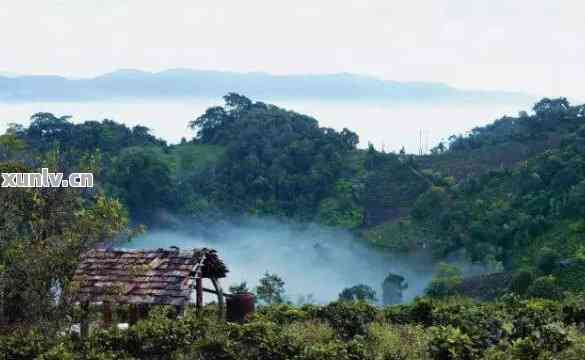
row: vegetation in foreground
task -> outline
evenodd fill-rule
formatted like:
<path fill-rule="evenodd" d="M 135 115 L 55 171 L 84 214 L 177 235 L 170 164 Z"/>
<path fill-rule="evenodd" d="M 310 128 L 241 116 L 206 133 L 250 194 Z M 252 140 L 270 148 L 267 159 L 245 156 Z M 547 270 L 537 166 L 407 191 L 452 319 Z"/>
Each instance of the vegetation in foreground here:
<path fill-rule="evenodd" d="M 363 302 L 336 302 L 323 306 L 306 305 L 301 307 L 280 304 L 261 307 L 245 324 L 218 322 L 214 306 L 208 305 L 200 315 L 190 312 L 178 319 L 170 308 L 154 308 L 147 319 L 126 330 L 115 328 L 94 330 L 88 339 L 82 340 L 74 332 L 48 336 L 37 330 L 15 330 L 11 334 L 0 336 L 0 351 L 9 359 L 230 359 L 236 360 L 277 359 L 438 359 L 511 359 L 515 360 L 554 359 L 576 360 L 585 358 L 585 335 L 582 331 L 585 321 L 585 296 L 571 296 L 560 302 L 542 299 L 522 299 L 513 295 L 488 303 L 476 303 L 464 298 L 454 297 L 443 299 L 420 298 L 411 304 L 377 308 Z M 119 311 L 118 316 L 123 320 L 125 312 Z"/>

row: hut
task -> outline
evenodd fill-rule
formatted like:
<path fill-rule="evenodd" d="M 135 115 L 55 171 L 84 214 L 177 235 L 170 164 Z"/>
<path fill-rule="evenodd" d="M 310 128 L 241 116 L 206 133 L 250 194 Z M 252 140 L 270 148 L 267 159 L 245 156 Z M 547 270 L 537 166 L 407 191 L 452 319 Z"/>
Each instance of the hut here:
<path fill-rule="evenodd" d="M 175 306 L 180 314 L 188 304 L 195 303 L 198 310 L 203 306 L 203 291 L 216 293 L 221 316 L 224 311 L 224 294 L 220 284 L 220 279 L 225 277 L 228 271 L 225 265 L 214 250 L 205 248 L 186 251 L 174 247 L 170 249 L 146 250 L 104 249 L 93 249 L 83 255 L 74 276 L 70 292 L 71 299 L 82 307 L 85 316 L 81 323 L 82 337 L 88 333 L 87 312 L 90 305 L 102 306 L 105 324 L 112 324 L 112 305 L 124 304 L 129 306 L 129 324 L 134 323 L 149 306 L 158 305 L 168 305 Z M 203 279 L 209 279 L 215 289 L 203 289 Z"/>

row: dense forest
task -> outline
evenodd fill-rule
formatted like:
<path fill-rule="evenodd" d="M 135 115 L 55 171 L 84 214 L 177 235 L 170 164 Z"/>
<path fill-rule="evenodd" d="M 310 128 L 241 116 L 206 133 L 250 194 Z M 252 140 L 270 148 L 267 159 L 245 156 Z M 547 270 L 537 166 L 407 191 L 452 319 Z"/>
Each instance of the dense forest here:
<path fill-rule="evenodd" d="M 542 99 L 532 109 L 450 138 L 425 155 L 382 152 L 372 146 L 359 150 L 357 133 L 321 127 L 314 118 L 231 93 L 225 96 L 225 106 L 210 108 L 188 124 L 193 133 L 171 146 L 141 126 L 131 127 L 109 120 L 72 123 L 67 115 L 35 113 L 28 128 L 14 123 L 0 138 L 0 172 L 27 172 L 46 167 L 63 173 L 92 171 L 97 185 L 92 189 L 58 188 L 0 188 L 0 352 L 10 359 L 129 359 L 134 358 L 207 359 L 585 359 L 585 281 L 585 105 L 573 106 L 565 99 Z M 267 272 L 267 280 L 279 280 L 253 318 L 245 324 L 215 323 L 213 304 L 202 314 L 191 314 L 177 320 L 163 307 L 129 330 L 104 329 L 83 340 L 63 330 L 78 317 L 78 309 L 64 297 L 81 253 L 97 245 L 120 242 L 147 228 L 178 228 L 189 222 L 212 223 L 242 216 L 272 217 L 301 224 L 315 223 L 352 232 L 358 240 L 382 252 L 431 252 L 439 270 L 423 295 L 412 303 L 382 307 L 371 305 L 376 295 L 359 284 L 342 292 L 339 301 L 326 305 L 292 306 L 277 295 L 285 283 Z M 466 280 L 458 268 L 445 264 L 454 254 L 494 273 Z"/>

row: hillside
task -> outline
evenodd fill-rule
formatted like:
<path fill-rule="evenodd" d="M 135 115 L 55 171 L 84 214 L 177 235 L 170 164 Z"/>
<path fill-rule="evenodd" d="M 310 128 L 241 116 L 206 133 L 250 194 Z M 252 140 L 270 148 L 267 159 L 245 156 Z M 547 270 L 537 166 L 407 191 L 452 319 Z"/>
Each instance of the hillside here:
<path fill-rule="evenodd" d="M 20 159 L 31 166 L 38 164 L 38 158 L 58 147 L 64 169 L 79 167 L 85 161 L 99 161 L 101 170 L 98 186 L 125 204 L 134 220 L 157 226 L 168 226 L 172 214 L 176 217 L 202 220 L 243 215 L 269 216 L 350 229 L 378 247 L 403 251 L 432 250 L 439 259 L 463 249 L 473 261 L 491 261 L 509 268 L 535 263 L 539 247 L 546 245 L 559 250 L 562 256 L 570 256 L 577 248 L 579 236 L 567 234 L 566 228 L 579 228 L 577 213 L 581 183 L 584 176 L 582 165 L 584 106 L 572 106 L 564 99 L 544 99 L 535 105 L 531 115 L 525 112 L 516 117 L 505 117 L 488 126 L 474 129 L 465 137 L 452 137 L 448 146 L 440 145 L 428 155 L 420 156 L 357 149 L 358 136 L 349 130 L 337 131 L 319 126 L 316 119 L 232 93 L 225 97 L 226 106 L 210 108 L 190 124 L 196 134 L 192 140 L 171 146 L 149 134 L 148 129 L 138 126 L 131 129 L 109 120 L 72 124 L 67 117 L 36 113 L 30 128 L 14 127 L 3 137 L 4 158 Z M 560 236 L 573 242 L 570 247 L 557 241 Z M 131 71 L 126 76 L 142 76 Z"/>

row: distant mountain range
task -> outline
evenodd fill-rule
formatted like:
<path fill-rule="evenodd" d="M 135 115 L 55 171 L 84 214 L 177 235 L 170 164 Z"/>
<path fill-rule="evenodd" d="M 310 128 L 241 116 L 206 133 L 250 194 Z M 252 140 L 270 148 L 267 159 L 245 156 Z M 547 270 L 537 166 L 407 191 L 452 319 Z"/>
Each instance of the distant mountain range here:
<path fill-rule="evenodd" d="M 535 98 L 526 94 L 511 92 L 467 90 L 457 89 L 442 83 L 420 82 L 402 82 L 382 80 L 374 77 L 345 73 L 317 75 L 273 75 L 265 73 L 243 73 L 181 69 L 173 69 L 155 73 L 130 69 L 117 71 L 92 78 L 72 79 L 59 76 L 28 76 L 0 75 L 0 101 L 7 102 L 50 101 L 80 101 L 150 99 L 211 98 L 218 98 L 229 92 L 237 92 L 257 100 L 288 99 L 299 99 L 392 102 L 479 102 L 510 103 L 524 102 Z"/>

